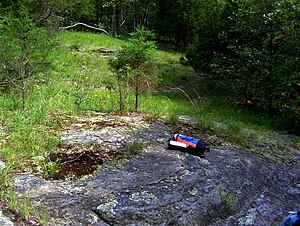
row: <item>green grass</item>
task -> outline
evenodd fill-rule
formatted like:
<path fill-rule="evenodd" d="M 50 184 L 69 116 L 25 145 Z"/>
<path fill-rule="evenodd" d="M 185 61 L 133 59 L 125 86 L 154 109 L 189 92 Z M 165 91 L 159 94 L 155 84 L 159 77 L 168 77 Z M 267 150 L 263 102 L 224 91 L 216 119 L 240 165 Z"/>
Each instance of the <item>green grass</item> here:
<path fill-rule="evenodd" d="M 235 197 L 229 192 L 225 191 L 224 187 L 222 184 L 219 188 L 219 195 L 221 199 L 221 205 L 223 205 L 224 209 L 229 212 L 234 211 L 235 207 L 234 205 L 235 203 Z"/>
<path fill-rule="evenodd" d="M 129 144 L 127 148 L 128 148 L 129 152 L 134 155 L 138 154 L 143 148 L 144 144 L 140 142 L 134 142 L 130 144 Z"/>
<path fill-rule="evenodd" d="M 15 92 L 0 95 L 0 132 L 1 137 L 0 150 L 0 157 L 9 166 L 0 172 L 1 176 L 0 184 L 9 190 L 10 185 L 9 178 L 13 173 L 32 170 L 40 172 L 46 176 L 56 174 L 56 163 L 49 161 L 48 155 L 57 150 L 57 141 L 55 132 L 65 125 L 60 121 L 73 116 L 83 111 L 90 110 L 118 110 L 118 104 L 117 93 L 109 88 L 115 81 L 108 66 L 108 57 L 101 57 L 98 50 L 102 48 L 117 50 L 127 41 L 100 34 L 95 34 L 76 32 L 62 32 L 58 39 L 59 46 L 50 54 L 53 61 L 51 71 L 39 76 L 39 83 L 33 84 L 27 94 L 25 111 L 21 111 L 21 100 L 19 94 Z M 154 120 L 167 115 L 171 124 L 177 124 L 179 115 L 188 115 L 199 119 L 197 127 L 203 130 L 208 130 L 236 144 L 246 146 L 246 140 L 251 139 L 259 143 L 263 138 L 275 147 L 281 147 L 272 135 L 280 119 L 267 117 L 266 115 L 243 109 L 223 101 L 221 96 L 204 90 L 201 82 L 191 68 L 180 65 L 179 60 L 182 54 L 178 52 L 158 50 L 155 55 L 158 72 L 161 82 L 159 86 L 160 90 L 152 93 L 143 93 L 140 98 L 139 110 L 148 113 Z M 1 190 L 1 197 L 6 197 L 8 202 L 15 209 L 17 204 L 14 195 Z M 190 88 L 187 90 L 176 89 L 169 92 L 165 91 L 184 84 Z M 47 221 L 48 214 L 35 214 L 43 221 Z M 294 145 L 300 147 L 300 138 L 295 138 Z M 23 205 L 24 215 L 29 216 L 27 206 Z M 140 147 L 139 143 L 134 145 L 133 150 Z M 133 94 L 131 108 L 134 109 Z M 256 152 L 264 154 L 261 149 Z"/>
<path fill-rule="evenodd" d="M 58 37 L 59 46 L 51 55 L 53 62 L 52 68 L 50 72 L 40 76 L 40 83 L 32 85 L 26 100 L 26 111 L 20 111 L 21 101 L 16 92 L 0 96 L 0 103 L 1 107 L 0 114 L 3 127 L 7 134 L 7 141 L 2 144 L 2 156 L 11 164 L 12 168 L 18 168 L 18 162 L 24 162 L 22 169 L 29 166 L 35 156 L 45 156 L 55 149 L 55 139 L 54 134 L 48 131 L 54 130 L 57 125 L 49 116 L 52 112 L 63 111 L 74 114 L 79 111 L 92 110 L 118 110 L 118 104 L 117 93 L 110 89 L 106 84 L 114 84 L 114 79 L 108 65 L 108 58 L 99 56 L 98 49 L 103 48 L 118 50 L 126 41 L 104 35 L 76 32 L 64 32 Z M 179 60 L 181 53 L 170 51 L 157 50 L 155 55 L 159 74 L 161 78 L 160 89 L 174 88 L 178 84 L 189 84 L 190 90 L 175 89 L 171 92 L 163 92 L 145 93 L 141 95 L 139 110 L 150 114 L 155 118 L 166 116 L 176 124 L 178 115 L 189 115 L 199 119 L 198 127 L 211 130 L 216 133 L 221 134 L 240 144 L 244 144 L 243 137 L 257 138 L 257 133 L 273 130 L 278 118 L 271 119 L 264 115 L 259 115 L 253 112 L 245 110 L 221 101 L 220 97 L 213 96 L 209 98 L 202 90 L 197 89 L 197 84 L 194 80 L 195 74 L 191 69 L 180 64 Z M 134 96 L 132 96 L 132 110 L 134 106 Z"/>
<path fill-rule="evenodd" d="M 300 149 L 300 137 L 296 137 L 294 140 L 294 143 L 297 148 Z"/>

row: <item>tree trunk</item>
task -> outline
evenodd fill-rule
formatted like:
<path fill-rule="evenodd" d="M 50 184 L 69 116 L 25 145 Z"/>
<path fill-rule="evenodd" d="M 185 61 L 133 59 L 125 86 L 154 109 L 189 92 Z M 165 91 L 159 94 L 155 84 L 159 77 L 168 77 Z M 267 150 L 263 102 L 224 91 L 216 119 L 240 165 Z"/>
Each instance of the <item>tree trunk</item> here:
<path fill-rule="evenodd" d="M 138 105 L 139 91 L 139 76 L 137 75 L 135 75 L 135 111 L 139 110 L 138 109 Z"/>
<path fill-rule="evenodd" d="M 122 113 L 123 107 L 122 109 L 123 103 L 122 90 L 122 86 L 120 82 L 120 80 L 118 85 L 119 89 L 119 109 Z"/>
<path fill-rule="evenodd" d="M 25 111 L 25 103 L 26 93 L 25 95 L 26 91 L 25 75 L 25 70 L 23 65 L 22 64 L 21 62 L 20 67 L 20 71 L 21 81 L 21 85 L 20 89 L 21 87 L 22 99 L 22 110 Z"/>

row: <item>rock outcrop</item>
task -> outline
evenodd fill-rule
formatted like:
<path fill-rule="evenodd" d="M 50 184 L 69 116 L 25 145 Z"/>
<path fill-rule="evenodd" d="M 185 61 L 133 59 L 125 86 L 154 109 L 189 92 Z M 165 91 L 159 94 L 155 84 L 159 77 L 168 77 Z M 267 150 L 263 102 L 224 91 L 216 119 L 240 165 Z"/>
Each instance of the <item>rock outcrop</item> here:
<path fill-rule="evenodd" d="M 4 215 L 1 209 L 0 210 L 0 225 L 3 226 L 12 226 L 14 225 L 12 221 L 8 217 Z"/>
<path fill-rule="evenodd" d="M 290 210 L 300 209 L 300 181 L 299 166 L 272 162 L 245 151 L 232 146 L 223 147 L 212 147 L 205 159 L 175 150 L 168 150 L 166 142 L 170 135 L 170 128 L 162 122 L 147 122 L 142 115 L 123 116 L 101 115 L 96 115 L 87 122 L 83 120 L 62 134 L 60 139 L 67 145 L 95 145 L 102 148 L 93 151 L 104 152 L 108 150 L 120 151 L 127 151 L 128 143 L 138 142 L 143 144 L 143 149 L 137 154 L 133 152 L 125 155 L 114 164 L 104 164 L 91 174 L 78 179 L 66 180 L 47 180 L 33 174 L 24 174 L 17 176 L 14 180 L 14 186 L 20 198 L 29 197 L 34 205 L 41 210 L 48 210 L 50 215 L 50 225 L 218 225 L 279 225 Z"/>

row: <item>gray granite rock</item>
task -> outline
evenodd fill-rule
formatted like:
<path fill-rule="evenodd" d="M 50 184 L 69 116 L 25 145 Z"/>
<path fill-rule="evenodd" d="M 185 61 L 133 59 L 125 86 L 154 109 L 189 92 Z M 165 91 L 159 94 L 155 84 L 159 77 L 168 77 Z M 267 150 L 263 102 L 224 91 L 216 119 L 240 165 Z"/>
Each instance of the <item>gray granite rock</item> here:
<path fill-rule="evenodd" d="M 5 169 L 6 165 L 3 161 L 0 160 L 0 170 L 1 170 Z"/>
<path fill-rule="evenodd" d="M 4 215 L 1 209 L 0 210 L 0 225 L 3 226 L 12 226 L 15 224 L 10 220 L 12 219 L 10 219 Z"/>
<path fill-rule="evenodd" d="M 146 144 L 140 155 L 124 162 L 116 167 L 104 166 L 92 175 L 77 180 L 67 181 L 48 181 L 32 175 L 22 175 L 15 178 L 15 187 L 20 197 L 24 195 L 29 196 L 35 206 L 42 209 L 48 209 L 50 213 L 50 225 L 210 225 L 214 226 L 223 225 L 279 225 L 290 210 L 300 209 L 300 175 L 298 166 L 271 162 L 248 152 L 229 146 L 225 148 L 212 148 L 211 152 L 207 153 L 205 159 L 175 150 L 167 150 L 166 141 L 170 135 L 167 126 L 160 122 L 155 122 L 151 124 L 143 123 L 140 118 L 125 117 L 121 119 L 133 123 L 126 128 L 125 126 L 104 128 L 97 130 L 84 129 L 80 130 L 70 130 L 62 135 L 62 140 L 71 144 L 86 142 L 95 138 L 100 145 L 119 144 L 128 140 L 142 142 Z M 139 127 L 134 120 L 138 120 L 143 126 Z"/>
<path fill-rule="evenodd" d="M 47 182 L 43 179 L 37 176 L 29 174 L 23 174 L 25 175 L 20 175 L 14 178 L 14 186 L 17 192 L 24 193 L 29 190 L 36 190 L 40 189 L 44 186 L 47 186 Z"/>

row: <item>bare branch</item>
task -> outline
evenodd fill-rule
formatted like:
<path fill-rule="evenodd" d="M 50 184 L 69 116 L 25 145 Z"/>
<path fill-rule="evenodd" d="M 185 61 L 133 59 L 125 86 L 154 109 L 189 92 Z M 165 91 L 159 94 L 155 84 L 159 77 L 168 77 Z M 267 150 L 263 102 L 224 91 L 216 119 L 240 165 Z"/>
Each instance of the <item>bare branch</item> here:
<path fill-rule="evenodd" d="M 124 20 L 120 25 L 119 27 L 122 27 L 126 20 Z"/>
<path fill-rule="evenodd" d="M 103 29 L 94 27 L 83 23 L 76 23 L 76 24 L 65 27 L 60 27 L 60 29 L 64 30 L 80 25 L 85 26 L 89 28 L 101 31 L 107 34 L 108 36 L 109 34 L 109 33 Z"/>

